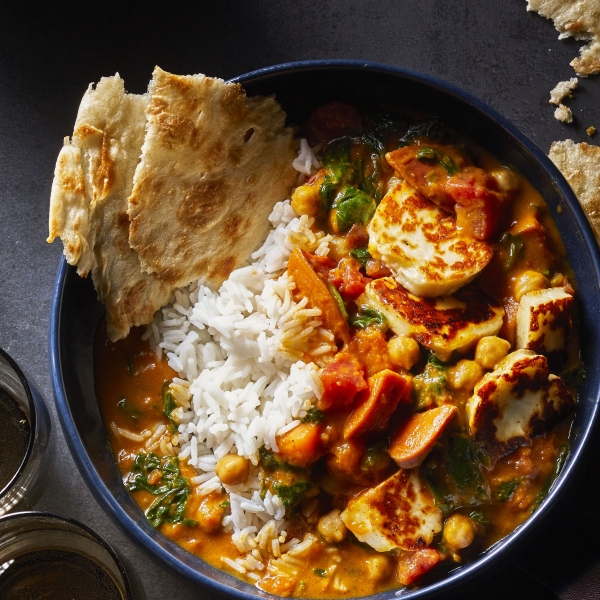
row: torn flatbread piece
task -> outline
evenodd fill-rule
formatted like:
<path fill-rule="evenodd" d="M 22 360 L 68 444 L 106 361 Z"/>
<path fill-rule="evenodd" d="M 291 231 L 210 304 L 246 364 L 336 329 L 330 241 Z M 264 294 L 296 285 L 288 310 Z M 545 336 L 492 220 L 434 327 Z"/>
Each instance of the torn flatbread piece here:
<path fill-rule="evenodd" d="M 144 269 L 166 283 L 178 287 L 203 277 L 216 286 L 245 262 L 259 241 L 265 238 L 269 227 L 268 217 L 274 205 L 288 195 L 297 177 L 292 163 L 296 155 L 292 130 L 285 127 L 285 114 L 273 97 L 247 97 L 241 86 L 201 75 L 187 76 L 172 75 L 156 67 L 150 87 L 151 99 L 147 109 L 147 131 L 129 202 L 130 228 L 129 241 L 140 257 Z"/>
<path fill-rule="evenodd" d="M 143 272 L 137 254 L 129 246 L 128 200 L 145 133 L 145 110 L 149 99 L 147 95 L 134 95 L 125 93 L 123 81 L 118 74 L 113 77 L 102 78 L 95 88 L 91 84 L 81 101 L 72 138 L 67 138 L 57 160 L 50 202 L 49 243 L 59 236 L 63 240 L 65 257 L 70 264 L 76 265 L 79 275 L 86 276 L 90 271 L 99 299 L 105 304 L 108 336 L 114 341 L 126 336 L 130 327 L 150 322 L 155 311 L 169 301 L 173 289 L 150 274 Z"/>
<path fill-rule="evenodd" d="M 584 210 L 596 234 L 598 240 L 600 240 L 600 147 L 584 143 L 576 144 L 571 140 L 553 142 L 550 150 L 549 157 L 563 174 L 573 190 Z"/>
<path fill-rule="evenodd" d="M 580 40 L 589 40 L 589 43 L 581 48 L 580 57 L 573 60 L 570 64 L 580 76 L 587 76 L 600 72 L 600 2 L 596 0 L 528 0 L 527 10 L 537 12 L 542 16 L 552 20 L 556 28 L 560 33 L 559 40 L 570 36 Z"/>

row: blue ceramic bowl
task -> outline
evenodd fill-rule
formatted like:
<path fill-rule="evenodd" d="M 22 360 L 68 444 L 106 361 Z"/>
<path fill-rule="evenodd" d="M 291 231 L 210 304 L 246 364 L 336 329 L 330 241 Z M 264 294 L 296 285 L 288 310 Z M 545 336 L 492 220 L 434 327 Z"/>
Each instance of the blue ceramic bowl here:
<path fill-rule="evenodd" d="M 587 376 L 582 387 L 573 429 L 571 453 L 565 468 L 541 506 L 528 521 L 473 562 L 456 569 L 442 580 L 402 596 L 414 600 L 446 592 L 506 558 L 534 531 L 569 487 L 581 465 L 597 420 L 600 379 L 600 362 L 594 359 L 600 352 L 600 257 L 596 241 L 584 214 L 567 183 L 545 154 L 499 114 L 472 96 L 449 84 L 425 75 L 385 65 L 353 61 L 334 60 L 291 63 L 258 70 L 231 80 L 243 84 L 249 94 L 275 94 L 293 123 L 302 123 L 314 107 L 336 99 L 365 106 L 389 103 L 439 115 L 491 152 L 503 162 L 523 173 L 546 200 L 554 214 L 577 279 L 580 331 L 586 332 L 580 343 Z M 95 395 L 92 359 L 93 338 L 104 309 L 98 302 L 90 280 L 78 278 L 75 269 L 62 260 L 55 283 L 50 329 L 50 362 L 57 410 L 67 442 L 77 465 L 94 496 L 106 512 L 137 544 L 186 577 L 213 592 L 236 599 L 265 598 L 269 595 L 211 566 L 184 550 L 152 528 L 125 489 L 109 447 Z M 380 599 L 394 597 L 394 591 L 374 596 Z"/>

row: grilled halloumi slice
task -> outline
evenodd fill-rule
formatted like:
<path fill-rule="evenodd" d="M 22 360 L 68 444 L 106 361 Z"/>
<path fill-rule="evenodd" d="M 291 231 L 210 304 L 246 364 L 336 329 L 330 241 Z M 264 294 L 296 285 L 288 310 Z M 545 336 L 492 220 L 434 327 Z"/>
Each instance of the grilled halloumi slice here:
<path fill-rule="evenodd" d="M 453 296 L 446 296 L 435 298 L 420 298 L 410 293 L 390 277 L 373 280 L 365 289 L 365 295 L 368 302 L 385 316 L 392 330 L 399 336 L 412 337 L 436 354 L 443 361 L 448 360 L 454 351 L 465 352 L 472 348 L 482 337 L 495 335 L 503 324 L 504 308 L 492 305 L 491 300 L 479 289 L 471 286 L 461 289 Z"/>
<path fill-rule="evenodd" d="M 471 432 L 487 449 L 496 458 L 509 453 L 521 445 L 527 444 L 531 438 L 547 432 L 560 422 L 573 407 L 575 403 L 562 379 L 550 373 L 547 358 L 529 350 L 520 349 L 510 354 L 498 364 L 495 370 L 485 375 L 475 387 L 473 395 L 465 406 Z"/>
<path fill-rule="evenodd" d="M 491 246 L 457 229 L 456 218 L 426 198 L 406 182 L 398 181 L 381 201 L 368 227 L 370 237 L 369 251 L 373 257 L 382 260 L 390 269 L 398 281 L 414 295 L 432 297 L 451 294 L 472 280 L 489 262 L 493 253 Z"/>
<path fill-rule="evenodd" d="M 409 551 L 422 549 L 430 545 L 435 534 L 442 530 L 442 512 L 435 506 L 433 497 L 428 487 L 421 479 L 417 469 L 401 470 L 377 486 L 366 490 L 356 497 L 350 500 L 346 509 L 341 513 L 341 517 L 347 528 L 354 533 L 360 541 L 368 544 L 381 553 L 398 548 Z"/>
<path fill-rule="evenodd" d="M 516 347 L 531 350 L 548 358 L 551 364 L 559 365 L 566 359 L 568 338 L 572 325 L 572 313 L 574 298 L 562 288 L 551 288 L 527 293 L 521 298 L 516 318 Z"/>

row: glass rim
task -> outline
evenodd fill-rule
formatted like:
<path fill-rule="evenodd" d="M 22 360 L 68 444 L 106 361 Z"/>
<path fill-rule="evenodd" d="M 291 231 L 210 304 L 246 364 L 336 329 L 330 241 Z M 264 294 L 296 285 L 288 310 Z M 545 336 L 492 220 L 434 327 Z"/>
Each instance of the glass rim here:
<path fill-rule="evenodd" d="M 125 566 L 119 556 L 110 544 L 99 534 L 88 526 L 73 518 L 45 511 L 21 511 L 7 514 L 0 516 L 0 526 L 5 523 L 11 521 L 17 521 L 27 519 L 39 520 L 41 526 L 43 519 L 53 520 L 65 523 L 81 531 L 70 531 L 74 535 L 81 535 L 84 533 L 107 552 L 117 568 L 122 580 L 122 586 L 126 595 L 125 600 L 133 600 L 131 587 Z M 40 526 L 41 531 L 44 527 Z"/>
<path fill-rule="evenodd" d="M 21 463 L 15 473 L 3 488 L 0 489 L 0 498 L 6 494 L 15 484 L 24 472 L 30 458 L 32 454 L 37 424 L 37 413 L 33 396 L 30 385 L 23 371 L 12 357 L 2 348 L 0 348 L 0 356 L 6 361 L 16 374 L 22 384 L 28 401 L 30 413 L 30 429 L 26 451 Z"/>

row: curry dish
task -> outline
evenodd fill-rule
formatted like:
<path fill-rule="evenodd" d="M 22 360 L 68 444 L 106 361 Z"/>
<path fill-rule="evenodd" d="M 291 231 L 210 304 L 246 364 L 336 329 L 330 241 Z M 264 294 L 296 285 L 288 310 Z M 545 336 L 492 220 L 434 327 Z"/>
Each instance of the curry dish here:
<path fill-rule="evenodd" d="M 293 287 L 293 301 L 315 312 L 319 335 L 331 343 L 301 347 L 302 364 L 315 364 L 319 389 L 291 425 L 278 429 L 276 447 L 266 442 L 253 454 L 230 445 L 207 476 L 189 462 L 201 460 L 184 448 L 187 412 L 195 403 L 194 389 L 150 345 L 147 332 L 135 328 L 126 339 L 110 343 L 102 323 L 97 331 L 94 360 L 96 388 L 110 442 L 125 484 L 153 526 L 193 554 L 275 595 L 317 597 L 362 596 L 405 586 L 422 586 L 475 557 L 523 523 L 540 505 L 568 456 L 570 425 L 583 372 L 577 341 L 574 282 L 560 238 L 544 200 L 527 180 L 439 120 L 397 112 L 363 111 L 336 101 L 315 109 L 302 129 L 309 168 L 292 193 L 288 208 L 329 244 L 327 254 L 297 243 L 290 251 L 285 272 Z M 244 548 L 238 529 L 233 537 L 235 495 L 254 477 L 257 497 L 281 509 L 279 528 L 266 546 L 258 535 Z M 255 511 L 248 494 L 242 508 Z"/>

